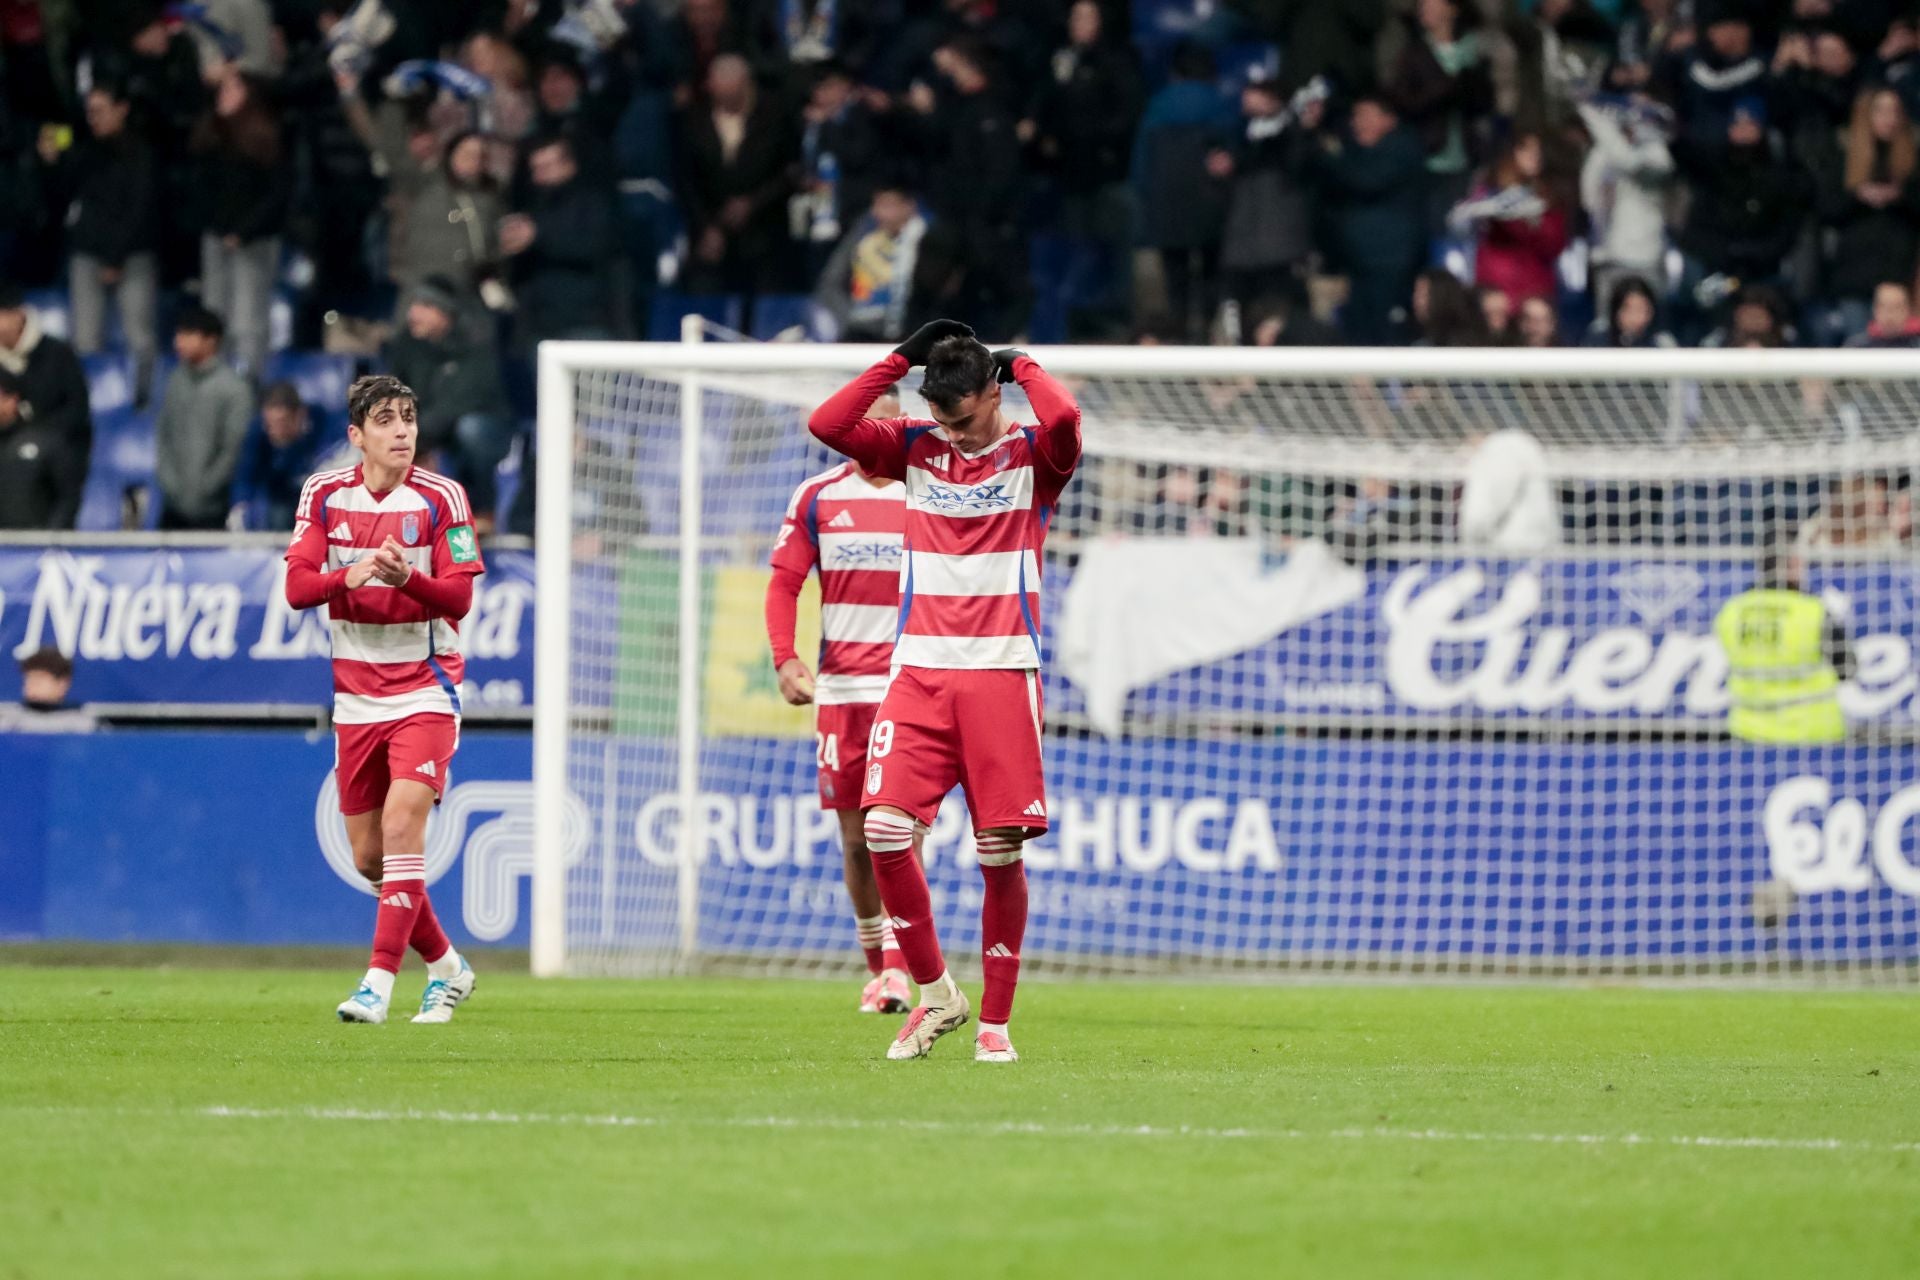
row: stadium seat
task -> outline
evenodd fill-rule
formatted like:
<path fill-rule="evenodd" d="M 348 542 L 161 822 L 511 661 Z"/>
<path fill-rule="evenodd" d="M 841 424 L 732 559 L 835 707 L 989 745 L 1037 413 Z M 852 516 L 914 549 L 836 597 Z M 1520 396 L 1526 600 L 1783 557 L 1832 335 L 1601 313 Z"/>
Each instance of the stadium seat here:
<path fill-rule="evenodd" d="M 105 352 L 81 358 L 88 382 L 90 403 L 96 416 L 109 411 L 131 407 L 134 397 L 134 364 L 131 357 L 123 353 Z"/>
<path fill-rule="evenodd" d="M 298 389 L 303 400 L 330 415 L 344 409 L 348 388 L 356 375 L 356 357 L 311 351 L 281 351 L 269 356 L 263 381 L 268 384 L 283 380 L 292 382 Z"/>

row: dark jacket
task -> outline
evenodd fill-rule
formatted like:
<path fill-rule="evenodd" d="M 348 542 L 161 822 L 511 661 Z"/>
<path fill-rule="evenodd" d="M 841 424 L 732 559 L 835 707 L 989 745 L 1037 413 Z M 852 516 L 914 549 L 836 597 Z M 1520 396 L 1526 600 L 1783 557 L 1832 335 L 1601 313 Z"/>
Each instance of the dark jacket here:
<path fill-rule="evenodd" d="M 943 97 L 939 109 L 923 123 L 929 153 L 928 196 L 934 217 L 960 228 L 968 245 L 992 244 L 998 230 L 1019 223 L 1022 207 L 1024 170 L 1012 114 L 992 90 L 972 94 Z"/>
<path fill-rule="evenodd" d="M 192 144 L 196 155 L 196 194 L 201 212 L 200 227 L 206 233 L 222 237 L 231 235 L 246 243 L 281 234 L 285 227 L 290 193 L 290 176 L 283 159 L 279 128 L 268 120 L 254 116 L 242 126 L 210 116 L 197 125 Z M 251 132 L 242 136 L 241 127 Z"/>
<path fill-rule="evenodd" d="M 389 371 L 417 392 L 419 411 L 420 446 L 423 451 L 445 447 L 453 438 L 457 421 L 470 414 L 506 416 L 510 411 L 492 349 L 466 340 L 457 327 L 440 343 L 424 342 L 403 329 L 388 346 Z"/>
<path fill-rule="evenodd" d="M 1216 243 L 1225 206 L 1225 185 L 1206 174 L 1206 157 L 1211 151 L 1229 144 L 1238 126 L 1238 113 L 1210 82 L 1176 81 L 1155 94 L 1148 104 L 1134 143 L 1131 172 L 1140 206 L 1139 238 L 1142 246 L 1187 251 Z"/>
<path fill-rule="evenodd" d="M 1259 270 L 1290 264 L 1305 258 L 1312 248 L 1312 211 L 1309 201 L 1310 152 L 1315 141 L 1298 123 L 1281 126 L 1281 118 L 1249 119 L 1235 154 L 1235 164 L 1222 239 L 1221 265 L 1228 270 Z"/>
<path fill-rule="evenodd" d="M 1087 193 L 1126 179 L 1134 129 L 1142 108 L 1139 81 L 1131 49 L 1103 43 L 1087 49 L 1071 45 L 1057 52 L 1035 100 L 1034 113 L 1042 162 L 1056 174 L 1063 190 L 1072 194 Z"/>
<path fill-rule="evenodd" d="M 762 93 L 749 112 L 740 144 L 731 160 L 727 159 L 709 109 L 699 104 L 682 115 L 680 193 L 687 220 L 689 241 L 696 244 L 708 227 L 719 227 L 722 210 L 729 200 L 743 196 L 751 206 L 746 223 L 739 230 L 726 231 L 728 260 L 749 272 L 774 266 L 776 257 L 790 252 L 787 199 L 792 194 L 798 148 L 794 126 L 771 95 Z"/>
<path fill-rule="evenodd" d="M 1494 90 L 1488 58 L 1483 51 L 1472 65 L 1452 75 L 1445 71 L 1417 24 L 1410 33 L 1387 84 L 1388 96 L 1404 124 L 1416 131 L 1429 157 L 1446 149 L 1451 131 L 1458 126 L 1469 164 L 1484 158 L 1477 125 L 1494 110 Z"/>
<path fill-rule="evenodd" d="M 91 140 L 78 146 L 56 176 L 67 207 L 69 249 L 93 258 L 110 267 L 120 268 L 130 256 L 156 247 L 158 176 L 152 147 L 130 129 L 111 139 Z"/>
<path fill-rule="evenodd" d="M 1349 136 L 1336 153 L 1315 152 L 1315 166 L 1328 201 L 1331 225 L 1329 250 L 1349 270 L 1405 269 L 1426 259 L 1428 248 L 1425 235 L 1424 180 L 1425 154 L 1413 132 L 1399 126 L 1372 147 L 1359 147 Z"/>
<path fill-rule="evenodd" d="M 1351 94 L 1371 89 L 1375 79 L 1373 48 L 1386 22 L 1389 5 L 1383 0 L 1228 0 L 1228 8 L 1242 12 L 1261 37 L 1278 43 L 1285 52 L 1280 68 L 1280 88 L 1288 95 L 1317 75 L 1325 75 Z"/>
<path fill-rule="evenodd" d="M 242 445 L 239 462 L 233 476 L 231 503 L 248 508 L 248 527 L 275 530 L 292 528 L 293 514 L 306 479 L 311 475 L 323 443 L 318 425 L 323 419 L 317 408 L 307 406 L 308 431 L 285 446 L 275 445 L 267 435 L 262 419 L 256 416 Z"/>
<path fill-rule="evenodd" d="M 61 502 L 54 513 L 52 527 L 71 528 L 77 516 L 89 464 L 93 434 L 88 385 L 84 367 L 70 344 L 40 332 L 36 320 L 31 320 L 21 344 L 25 361 L 16 376 L 20 384 L 22 401 L 30 425 L 46 440 L 59 444 L 62 468 Z"/>
<path fill-rule="evenodd" d="M 535 341 L 583 330 L 607 329 L 611 325 L 612 279 L 609 269 L 617 249 L 609 194 L 582 176 L 555 188 L 532 187 L 526 212 L 536 223 L 536 237 L 530 246 L 513 260 L 515 286 L 528 336 Z"/>
<path fill-rule="evenodd" d="M 1827 275 L 1825 293 L 1839 299 L 1869 299 L 1878 283 L 1887 280 L 1911 281 L 1920 255 L 1920 171 L 1909 175 L 1897 199 L 1879 209 L 1860 200 L 1853 190 L 1843 189 L 1844 177 L 1821 193 L 1820 220 L 1834 232 L 1835 241 Z M 1886 182 L 1888 174 L 1883 154 L 1874 165 L 1874 182 Z"/>
<path fill-rule="evenodd" d="M 1804 170 L 1763 143 L 1750 147 L 1695 143 L 1682 139 L 1672 147 L 1676 162 L 1692 184 L 1692 204 L 1678 243 L 1712 272 L 1722 272 L 1749 280 L 1766 280 L 1778 274 L 1786 254 L 1794 247 L 1813 196 Z"/>
<path fill-rule="evenodd" d="M 0 530 L 51 530 L 71 527 L 71 518 L 63 520 L 60 513 L 79 504 L 79 491 L 71 491 L 72 477 L 63 463 L 60 444 L 38 428 L 17 424 L 12 427 L 0 427 Z"/>

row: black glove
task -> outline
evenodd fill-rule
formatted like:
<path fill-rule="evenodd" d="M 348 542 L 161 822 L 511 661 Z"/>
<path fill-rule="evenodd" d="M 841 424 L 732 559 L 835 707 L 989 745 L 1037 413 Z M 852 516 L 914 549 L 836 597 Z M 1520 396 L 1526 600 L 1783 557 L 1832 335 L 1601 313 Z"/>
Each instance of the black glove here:
<path fill-rule="evenodd" d="M 1011 347 L 993 351 L 991 357 L 996 370 L 998 382 L 1002 384 L 1015 382 L 1014 363 L 1020 357 L 1029 357 L 1029 353 L 1021 349 Z"/>
<path fill-rule="evenodd" d="M 975 333 L 970 326 L 957 320 L 939 319 L 923 325 L 895 350 L 895 354 L 905 357 L 911 366 L 920 366 L 925 364 L 934 345 L 944 339 L 957 336 L 973 338 Z"/>

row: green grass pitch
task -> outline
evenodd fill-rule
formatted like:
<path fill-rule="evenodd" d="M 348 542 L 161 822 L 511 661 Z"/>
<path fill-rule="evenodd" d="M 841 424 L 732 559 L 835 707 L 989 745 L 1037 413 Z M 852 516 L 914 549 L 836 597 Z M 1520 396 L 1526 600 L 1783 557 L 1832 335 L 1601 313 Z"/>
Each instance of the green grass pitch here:
<path fill-rule="evenodd" d="M 1911 995 L 1522 987 L 1199 986 L 1030 983 L 1020 994 L 1016 1067 L 975 1065 L 963 1035 L 916 1064 L 881 1060 L 893 1021 L 852 1014 L 854 982 L 546 982 L 484 968 L 478 995 L 450 1027 L 341 1027 L 330 1014 L 354 972 L 0 967 L 0 1277 L 492 1278 L 628 1276 L 1009 1276 L 1910 1277 L 1920 1273 L 1920 1027 Z M 397 995 L 417 997 L 417 966 Z"/>

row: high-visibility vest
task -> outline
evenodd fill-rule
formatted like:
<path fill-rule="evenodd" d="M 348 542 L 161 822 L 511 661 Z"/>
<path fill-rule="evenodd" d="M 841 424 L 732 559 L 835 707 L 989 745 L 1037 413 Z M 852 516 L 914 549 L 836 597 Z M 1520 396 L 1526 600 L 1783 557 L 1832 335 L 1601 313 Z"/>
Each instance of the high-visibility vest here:
<path fill-rule="evenodd" d="M 1839 678 L 1826 653 L 1827 612 L 1819 598 L 1792 590 L 1756 589 L 1737 595 L 1720 610 L 1714 629 L 1729 661 L 1730 731 L 1737 739 L 1765 743 L 1830 743 L 1844 740 L 1846 727 L 1838 696 Z"/>

